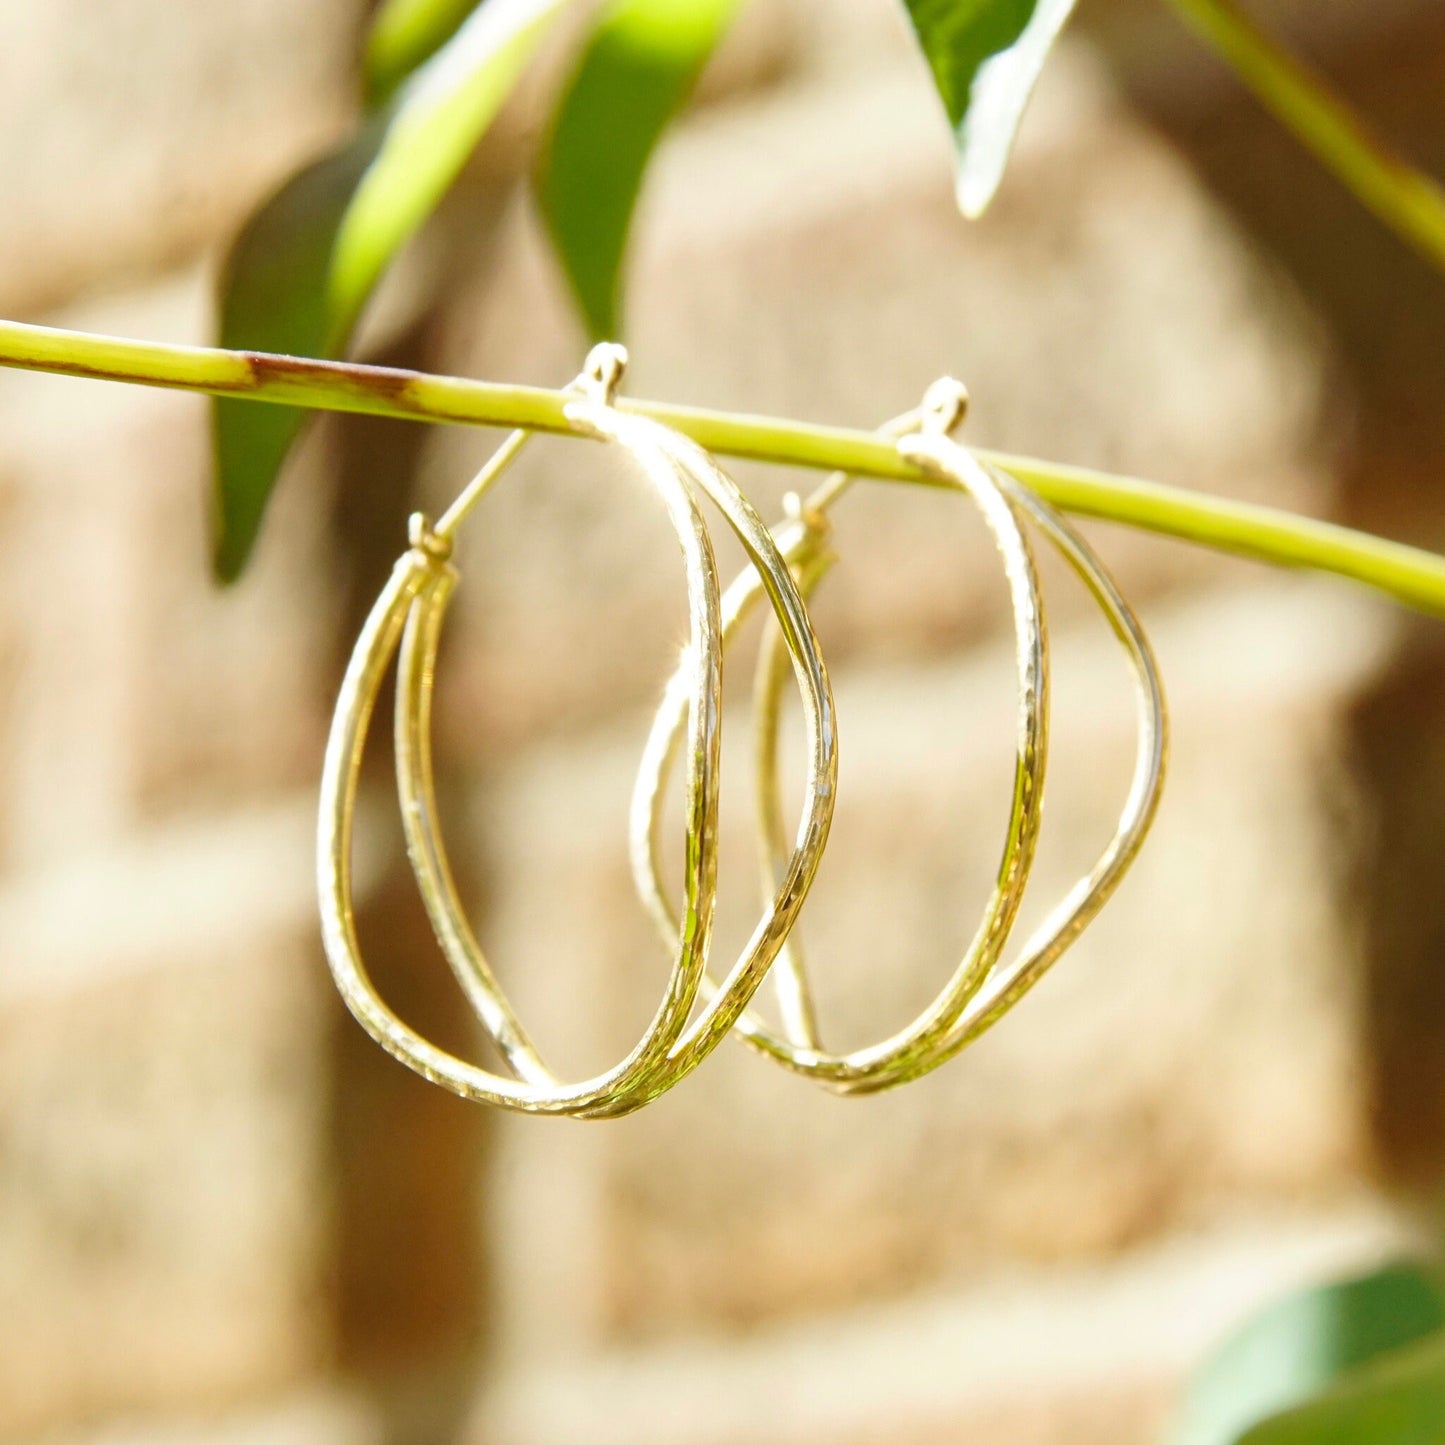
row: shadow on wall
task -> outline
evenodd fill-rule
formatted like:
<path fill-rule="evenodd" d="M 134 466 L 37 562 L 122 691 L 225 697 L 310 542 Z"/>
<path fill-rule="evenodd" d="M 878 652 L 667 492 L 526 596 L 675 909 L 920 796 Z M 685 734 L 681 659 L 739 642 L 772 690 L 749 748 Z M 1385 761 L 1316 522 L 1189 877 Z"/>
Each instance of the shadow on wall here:
<path fill-rule="evenodd" d="M 1440 886 L 1441 859 L 1445 856 L 1445 708 L 1445 642 L 1436 623 L 1414 627 L 1385 679 L 1357 704 L 1350 718 L 1354 771 L 1376 811 L 1370 838 L 1358 861 L 1356 879 L 1365 949 L 1365 1016 L 1372 1130 L 1381 1166 L 1389 1179 L 1429 1194 L 1439 1193 L 1445 1169 L 1445 893 Z"/>
<path fill-rule="evenodd" d="M 331 1043 L 333 1092 L 331 1125 L 335 1206 L 331 1292 L 336 1363 L 342 1375 L 378 1387 L 386 1440 L 393 1442 L 456 1439 L 471 1392 L 484 1335 L 486 1295 L 476 1202 L 487 1154 L 491 1114 L 430 1085 L 386 1056 L 354 1022 L 333 993 Z M 404 545 L 413 479 L 426 428 L 356 415 L 340 421 L 336 462 L 345 485 L 338 488 L 332 530 L 346 580 L 336 678 L 377 590 Z M 377 985 L 394 1008 L 444 1047 L 465 1055 L 472 1051 L 473 1029 L 464 998 L 439 961 L 397 826 L 387 833 L 379 883 L 358 906 L 358 926 Z M 390 687 L 379 701 L 363 787 L 386 801 L 381 815 L 392 819 L 394 786 L 387 723 L 392 705 Z M 379 363 L 412 366 L 425 342 L 419 330 L 399 339 Z M 439 794 L 448 797 L 443 759 Z M 474 879 L 458 880 L 474 896 Z"/>

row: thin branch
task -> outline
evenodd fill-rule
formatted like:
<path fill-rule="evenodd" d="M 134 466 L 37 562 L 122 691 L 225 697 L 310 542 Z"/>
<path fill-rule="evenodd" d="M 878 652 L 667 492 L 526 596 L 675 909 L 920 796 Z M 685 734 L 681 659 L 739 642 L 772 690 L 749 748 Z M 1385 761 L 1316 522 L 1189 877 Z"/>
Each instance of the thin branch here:
<path fill-rule="evenodd" d="M 412 420 L 569 432 L 564 408 L 572 398 L 564 391 L 491 383 L 397 369 L 137 341 L 0 321 L 0 366 L 196 391 L 316 409 L 363 413 Z M 1274 564 L 1329 572 L 1366 584 L 1417 610 L 1445 618 L 1445 557 L 1342 527 L 1262 507 L 1057 463 L 979 450 L 979 455 L 1015 475 L 1047 500 L 1067 511 L 1135 527 Z M 842 470 L 884 481 L 937 485 L 902 458 L 888 441 L 868 432 L 625 399 L 618 404 L 673 426 L 715 453 L 826 470 Z"/>
<path fill-rule="evenodd" d="M 1260 100 L 1373 214 L 1437 267 L 1445 271 L 1445 188 L 1406 162 L 1304 64 L 1283 50 L 1230 0 L 1168 0 L 1188 25 L 1216 50 Z"/>

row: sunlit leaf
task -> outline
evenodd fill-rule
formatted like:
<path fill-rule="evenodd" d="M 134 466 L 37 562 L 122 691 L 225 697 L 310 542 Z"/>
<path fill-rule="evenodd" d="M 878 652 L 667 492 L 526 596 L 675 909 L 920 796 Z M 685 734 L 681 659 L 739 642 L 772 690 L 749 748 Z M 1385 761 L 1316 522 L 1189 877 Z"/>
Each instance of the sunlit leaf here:
<path fill-rule="evenodd" d="M 375 13 L 368 36 L 363 63 L 368 99 L 374 105 L 388 97 L 400 82 L 446 43 L 482 0 L 384 0 Z"/>
<path fill-rule="evenodd" d="M 1053 43 L 1073 9 L 1075 0 L 905 0 L 905 5 L 954 130 L 957 154 L 957 197 L 961 211 L 971 219 L 982 214 L 998 188 L 1027 102 Z"/>
<path fill-rule="evenodd" d="M 604 338 L 617 335 L 623 262 L 631 219 L 647 163 L 664 129 L 684 103 L 702 67 L 740 7 L 740 0 L 613 0 L 601 14 L 561 99 L 539 173 L 539 201 L 561 262 L 593 337 Z"/>
<path fill-rule="evenodd" d="M 1437 1334 L 1428 1340 L 1385 1356 L 1350 1374 L 1318 1398 L 1259 1424 L 1240 1438 L 1239 1445 L 1438 1445 L 1445 1440 L 1445 1334 Z"/>
<path fill-rule="evenodd" d="M 285 352 L 307 356 L 337 356 L 346 345 L 356 322 L 387 266 L 436 206 L 505 100 L 564 0 L 486 0 L 345 147 L 293 178 L 253 216 L 229 256 L 222 283 L 220 344 L 228 348 Z M 217 572 L 229 580 L 244 566 L 279 468 L 301 419 L 284 410 L 220 401 L 214 411 L 218 501 Z"/>
<path fill-rule="evenodd" d="M 1426 1272 L 1402 1264 L 1356 1280 L 1310 1289 L 1275 1303 L 1253 1318 L 1215 1353 L 1192 1383 L 1174 1438 L 1178 1445 L 1234 1445 L 1254 1424 L 1311 1398 L 1362 1365 L 1445 1329 L 1445 1298 L 1440 1283 Z"/>

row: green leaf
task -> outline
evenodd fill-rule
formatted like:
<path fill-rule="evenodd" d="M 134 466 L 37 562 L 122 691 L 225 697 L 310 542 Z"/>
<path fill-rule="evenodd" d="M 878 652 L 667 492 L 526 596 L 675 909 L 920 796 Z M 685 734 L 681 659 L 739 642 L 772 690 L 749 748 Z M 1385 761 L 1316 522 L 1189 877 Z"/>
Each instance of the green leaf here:
<path fill-rule="evenodd" d="M 390 96 L 402 81 L 448 41 L 472 11 L 476 9 L 481 0 L 383 0 L 371 24 L 364 55 L 363 66 L 368 103 L 374 106 Z"/>
<path fill-rule="evenodd" d="M 963 214 L 972 220 L 983 213 L 998 188 L 1026 105 L 1051 47 L 1073 9 L 1075 0 L 905 0 L 906 8 L 954 130 L 958 162 L 957 199 Z"/>
<path fill-rule="evenodd" d="M 602 339 L 617 335 L 623 262 L 630 222 L 648 161 L 666 125 L 682 107 L 703 66 L 740 7 L 740 0 L 612 0 L 600 16 L 559 104 L 539 172 L 538 190 L 541 210 L 592 337 Z"/>
<path fill-rule="evenodd" d="M 333 330 L 326 303 L 327 281 L 336 232 L 360 180 L 380 144 L 378 127 L 372 124 L 345 147 L 297 173 L 256 212 L 231 247 L 220 289 L 220 345 L 306 356 L 323 354 Z M 214 564 L 220 578 L 232 581 L 245 565 L 277 474 L 308 413 L 301 409 L 217 397 L 212 404 L 218 520 Z"/>
<path fill-rule="evenodd" d="M 253 216 L 232 248 L 222 275 L 219 343 L 226 348 L 329 357 L 344 350 L 363 308 L 391 260 L 436 206 L 510 92 L 543 35 L 566 0 L 486 0 L 407 81 L 349 144 L 293 177 Z M 215 566 L 222 579 L 234 579 L 246 561 L 280 467 L 303 418 L 293 410 L 221 400 L 213 411 L 218 523 Z"/>
<path fill-rule="evenodd" d="M 1440 1445 L 1445 1439 L 1445 1334 L 1438 1334 L 1423 1343 L 1393 1353 L 1349 1375 L 1320 1397 L 1258 1425 L 1242 1437 L 1238 1445 Z"/>
<path fill-rule="evenodd" d="M 1360 1366 L 1445 1329 L 1445 1295 L 1438 1280 L 1418 1269 L 1400 1264 L 1362 1278 L 1312 1289 L 1277 1302 L 1253 1318 L 1215 1353 L 1192 1383 L 1174 1437 L 1178 1445 L 1233 1445 L 1257 1422 L 1309 1399 Z"/>

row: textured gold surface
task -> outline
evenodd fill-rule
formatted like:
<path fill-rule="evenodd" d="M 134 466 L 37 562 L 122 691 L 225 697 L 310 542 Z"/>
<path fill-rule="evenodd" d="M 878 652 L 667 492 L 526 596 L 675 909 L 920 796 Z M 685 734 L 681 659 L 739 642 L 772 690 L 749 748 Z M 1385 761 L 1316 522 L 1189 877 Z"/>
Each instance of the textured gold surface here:
<path fill-rule="evenodd" d="M 365 622 L 343 681 L 325 757 L 318 836 L 318 879 L 325 948 L 336 984 L 351 1011 L 380 1045 L 419 1074 L 460 1095 L 522 1112 L 615 1115 L 640 1107 L 688 1074 L 730 1029 L 781 948 L 818 866 L 833 811 L 836 780 L 836 741 L 827 675 L 797 586 L 772 534 L 738 489 L 696 445 L 650 419 L 621 413 L 611 403 L 626 356 L 619 347 L 596 347 L 578 381 L 569 419 L 578 430 L 627 449 L 663 500 L 684 555 L 690 637 L 668 695 L 677 701 L 680 721 L 667 746 L 684 754 L 684 876 L 682 905 L 669 931 L 674 960 L 664 998 L 641 1040 L 618 1065 L 592 1079 L 564 1084 L 547 1068 L 507 1000 L 464 916 L 441 838 L 434 790 L 430 738 L 432 682 L 441 626 L 458 576 L 449 561 L 455 530 L 526 442 L 527 432 L 513 433 L 435 527 L 420 515 L 412 520 L 410 544 Z M 715 907 L 722 663 L 722 620 L 714 554 L 694 490 L 718 504 L 762 577 L 786 644 L 794 659 L 810 736 L 810 784 L 797 844 L 772 904 L 721 990 L 693 1016 L 705 970 Z M 409 856 L 440 946 L 460 985 L 513 1074 L 499 1074 L 438 1049 L 395 1015 L 377 993 L 362 962 L 352 901 L 351 840 L 360 763 L 378 690 L 399 649 L 395 742 L 399 793 Z"/>

